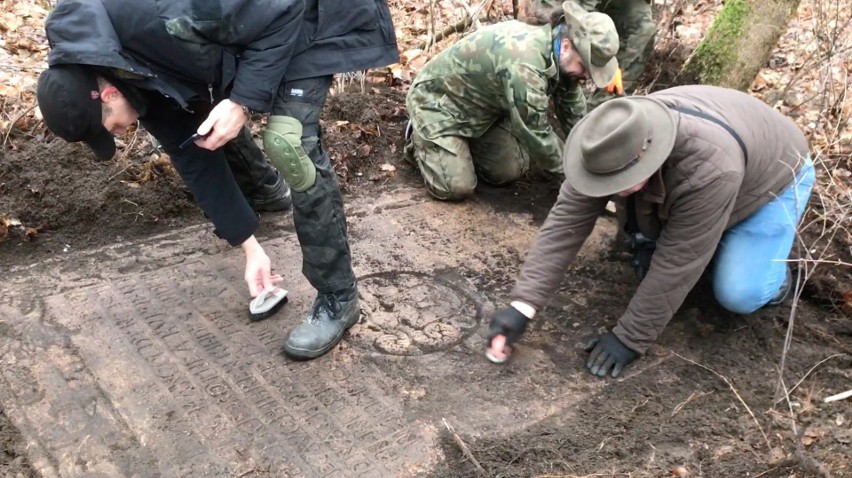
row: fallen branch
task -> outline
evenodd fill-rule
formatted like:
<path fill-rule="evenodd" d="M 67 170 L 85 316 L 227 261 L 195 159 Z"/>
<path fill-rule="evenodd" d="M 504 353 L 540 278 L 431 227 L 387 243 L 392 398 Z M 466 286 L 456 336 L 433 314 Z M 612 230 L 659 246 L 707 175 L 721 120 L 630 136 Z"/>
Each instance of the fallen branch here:
<path fill-rule="evenodd" d="M 443 423 L 451 435 L 454 441 L 461 451 L 466 458 L 471 461 L 480 474 L 484 474 L 485 470 L 474 456 L 467 445 L 464 442 L 459 435 L 455 433 L 453 427 L 448 423 L 446 419 L 442 418 Z"/>
<path fill-rule="evenodd" d="M 738 392 L 727 377 L 704 365 L 683 356 L 669 349 L 669 352 L 685 361 L 702 368 L 714 374 L 723 380 L 729 387 L 736 397 L 745 408 L 756 424 L 764 439 L 768 450 L 771 449 L 771 445 L 767 435 L 751 409 Z"/>
<path fill-rule="evenodd" d="M 471 14 L 467 15 L 456 23 L 445 28 L 436 34 L 430 35 L 431 36 L 417 47 L 422 50 L 427 50 L 433 45 L 439 42 L 451 34 L 463 32 L 474 23 L 474 20 L 478 19 L 480 12 L 488 10 L 493 0 L 483 0 Z"/>

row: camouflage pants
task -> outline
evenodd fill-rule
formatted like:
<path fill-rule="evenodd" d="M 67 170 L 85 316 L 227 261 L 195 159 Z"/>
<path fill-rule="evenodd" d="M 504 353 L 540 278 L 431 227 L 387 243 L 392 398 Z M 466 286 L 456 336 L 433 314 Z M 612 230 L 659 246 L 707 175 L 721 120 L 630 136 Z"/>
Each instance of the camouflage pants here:
<path fill-rule="evenodd" d="M 529 156 L 510 130 L 510 120 L 507 118 L 495 124 L 478 138 L 467 138 L 456 136 L 447 136 L 434 140 L 428 140 L 417 133 L 416 124 L 405 152 L 407 158 L 419 167 L 426 186 L 431 195 L 440 200 L 461 200 L 473 194 L 477 184 L 477 176 L 489 184 L 497 186 L 506 185 L 519 178 L 529 170 Z"/>

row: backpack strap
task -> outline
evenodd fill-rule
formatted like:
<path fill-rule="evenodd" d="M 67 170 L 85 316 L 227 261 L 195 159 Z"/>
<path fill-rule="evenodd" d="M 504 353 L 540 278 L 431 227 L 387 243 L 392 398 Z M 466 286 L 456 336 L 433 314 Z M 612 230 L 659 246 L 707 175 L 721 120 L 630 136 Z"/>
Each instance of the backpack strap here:
<path fill-rule="evenodd" d="M 715 123 L 725 129 L 738 143 L 743 153 L 746 167 L 748 164 L 748 153 L 745 144 L 741 138 L 730 125 L 722 121 L 711 115 L 699 111 L 675 106 L 670 106 L 669 108 L 684 114 L 698 117 Z"/>
<path fill-rule="evenodd" d="M 629 195 L 626 199 L 626 221 L 624 227 L 625 232 L 631 235 L 638 233 L 639 231 L 638 223 L 636 215 L 635 198 L 635 193 Z"/>

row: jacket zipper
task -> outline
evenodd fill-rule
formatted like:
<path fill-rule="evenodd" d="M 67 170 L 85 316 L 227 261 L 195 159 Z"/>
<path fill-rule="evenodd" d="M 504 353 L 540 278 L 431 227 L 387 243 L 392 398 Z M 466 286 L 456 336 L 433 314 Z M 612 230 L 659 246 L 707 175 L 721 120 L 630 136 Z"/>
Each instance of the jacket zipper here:
<path fill-rule="evenodd" d="M 213 85 L 211 84 L 209 84 L 207 85 L 210 99 L 210 103 L 212 104 L 214 103 L 213 90 Z"/>

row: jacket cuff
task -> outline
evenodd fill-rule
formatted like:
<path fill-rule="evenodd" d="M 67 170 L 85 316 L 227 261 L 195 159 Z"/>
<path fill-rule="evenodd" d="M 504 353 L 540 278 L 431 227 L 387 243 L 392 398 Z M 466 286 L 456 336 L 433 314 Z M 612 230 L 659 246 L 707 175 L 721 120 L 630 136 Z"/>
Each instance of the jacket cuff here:
<path fill-rule="evenodd" d="M 253 235 L 257 228 L 259 223 L 256 213 L 249 216 L 233 218 L 227 224 L 222 226 L 214 224 L 214 233 L 218 237 L 227 241 L 232 246 L 236 246 L 240 245 Z"/>
<path fill-rule="evenodd" d="M 525 302 L 517 300 L 514 300 L 509 304 L 528 319 L 533 319 L 536 313 L 536 309 L 531 305 Z"/>
<path fill-rule="evenodd" d="M 232 91 L 229 97 L 231 101 L 245 107 L 254 112 L 265 114 L 271 112 L 273 99 L 274 95 L 269 95 L 268 101 L 264 103 L 255 99 L 239 95 L 239 93 Z"/>
<path fill-rule="evenodd" d="M 626 346 L 635 352 L 642 356 L 644 356 L 648 347 L 650 347 L 651 343 L 643 345 L 631 338 L 629 333 L 622 327 L 620 322 L 611 330 L 617 338 Z"/>

